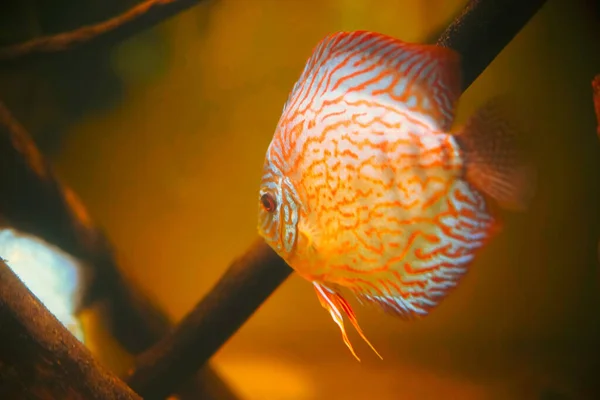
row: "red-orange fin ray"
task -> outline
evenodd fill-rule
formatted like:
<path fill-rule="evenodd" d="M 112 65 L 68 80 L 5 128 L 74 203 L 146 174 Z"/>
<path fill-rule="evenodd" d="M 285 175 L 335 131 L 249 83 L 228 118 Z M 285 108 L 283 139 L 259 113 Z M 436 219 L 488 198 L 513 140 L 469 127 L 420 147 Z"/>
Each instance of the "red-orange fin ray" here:
<path fill-rule="evenodd" d="M 361 337 L 377 355 L 381 360 L 382 357 L 366 337 L 359 325 L 355 315 L 349 303 L 344 299 L 340 293 L 322 284 L 313 282 L 314 287 L 318 298 L 322 306 L 329 311 L 334 321 L 340 329 L 342 336 L 344 342 L 356 359 L 360 362 L 360 359 L 357 355 L 347 335 L 344 324 L 342 311 L 346 315 L 354 327 Z"/>

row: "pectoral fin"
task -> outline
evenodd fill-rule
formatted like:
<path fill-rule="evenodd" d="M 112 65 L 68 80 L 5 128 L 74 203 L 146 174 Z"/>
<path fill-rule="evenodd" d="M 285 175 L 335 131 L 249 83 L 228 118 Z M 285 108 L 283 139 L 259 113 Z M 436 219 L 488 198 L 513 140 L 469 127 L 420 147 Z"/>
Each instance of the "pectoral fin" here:
<path fill-rule="evenodd" d="M 518 126 L 518 118 L 510 106 L 510 102 L 503 96 L 498 96 L 490 100 L 471 117 L 455 138 L 459 144 L 464 155 L 466 168 L 466 179 L 471 183 L 496 201 L 501 206 L 512 211 L 525 211 L 531 203 L 535 193 L 537 178 L 537 172 L 526 144 Z"/>

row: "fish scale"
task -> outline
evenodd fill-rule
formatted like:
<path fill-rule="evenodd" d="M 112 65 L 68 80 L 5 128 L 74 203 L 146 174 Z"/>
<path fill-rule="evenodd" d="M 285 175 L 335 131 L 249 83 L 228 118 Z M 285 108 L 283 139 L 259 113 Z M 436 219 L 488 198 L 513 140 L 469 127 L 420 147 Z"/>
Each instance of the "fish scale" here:
<path fill-rule="evenodd" d="M 460 91 L 459 55 L 450 50 L 435 46 L 411 44 L 380 34 L 358 31 L 336 33 L 325 38 L 317 45 L 288 97 L 267 152 L 259 195 L 259 232 L 299 275 L 313 283 L 317 296 L 341 330 L 344 341 L 356 357 L 343 326 L 344 314 L 374 351 L 359 326 L 352 309 L 341 294 L 343 288 L 350 290 L 361 302 L 372 304 L 391 314 L 407 319 L 425 316 L 457 285 L 480 249 L 499 227 L 489 210 L 486 198 L 480 191 L 517 206 L 524 202 L 526 185 L 513 185 L 512 182 L 528 182 L 521 166 L 512 164 L 517 159 L 511 130 L 488 108 L 483 108 L 457 136 L 449 133 Z M 496 135 L 485 141 L 483 132 Z"/>

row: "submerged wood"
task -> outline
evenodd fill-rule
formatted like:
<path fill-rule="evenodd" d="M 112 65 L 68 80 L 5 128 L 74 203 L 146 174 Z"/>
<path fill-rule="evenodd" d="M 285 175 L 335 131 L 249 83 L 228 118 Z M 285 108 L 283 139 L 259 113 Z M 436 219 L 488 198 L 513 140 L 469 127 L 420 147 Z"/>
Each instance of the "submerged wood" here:
<path fill-rule="evenodd" d="M 178 325 L 174 330 L 157 344 L 138 358 L 136 370 L 127 382 L 147 400 L 164 398 L 173 392 L 202 366 L 239 328 L 260 306 L 275 289 L 291 274 L 292 270 L 259 238 L 244 255 L 234 261 L 216 285 Z"/>
<path fill-rule="evenodd" d="M 132 400 L 141 400 L 139 396 L 132 391 L 129 387 L 96 361 L 88 350 L 74 337 L 63 326 L 26 287 L 0 258 L 0 399 L 47 399 Z"/>
<path fill-rule="evenodd" d="M 29 134 L 0 101 L 0 218 L 2 224 L 38 237 L 81 260 L 86 287 L 82 288 L 84 295 L 81 307 L 85 307 L 96 301 L 101 301 L 108 305 L 108 329 L 119 343 L 129 352 L 135 355 L 147 349 L 161 338 L 171 327 L 171 323 L 162 311 L 157 308 L 139 288 L 123 276 L 117 263 L 111 246 L 103 233 L 89 217 L 85 208 L 70 189 L 59 180 L 48 161 L 39 151 Z M 212 370 L 208 364 L 197 376 L 197 381 L 187 388 L 185 398 L 222 398 L 235 399 L 234 395 Z"/>

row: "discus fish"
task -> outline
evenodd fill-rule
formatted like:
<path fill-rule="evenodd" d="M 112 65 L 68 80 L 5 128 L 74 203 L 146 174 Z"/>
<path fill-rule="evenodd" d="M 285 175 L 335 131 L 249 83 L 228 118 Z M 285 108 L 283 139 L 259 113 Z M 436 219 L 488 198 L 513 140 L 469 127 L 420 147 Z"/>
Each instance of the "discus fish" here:
<path fill-rule="evenodd" d="M 438 46 L 407 43 L 379 33 L 355 31 L 332 34 L 318 43 L 288 97 L 266 154 L 258 197 L 258 231 L 268 244 L 302 277 L 312 283 L 320 302 L 339 327 L 345 344 L 359 361 L 344 328 L 344 314 L 374 352 L 381 357 L 362 332 L 352 309 L 341 293 L 342 288 L 348 289 L 363 303 L 373 304 L 387 312 L 406 319 L 425 316 L 456 286 L 476 254 L 499 227 L 487 204 L 490 199 L 507 208 L 524 211 L 532 197 L 535 172 L 517 144 L 516 131 L 496 112 L 503 109 L 496 100 L 481 108 L 456 134 L 449 133 L 461 91 L 459 55 L 452 50 Z"/>

